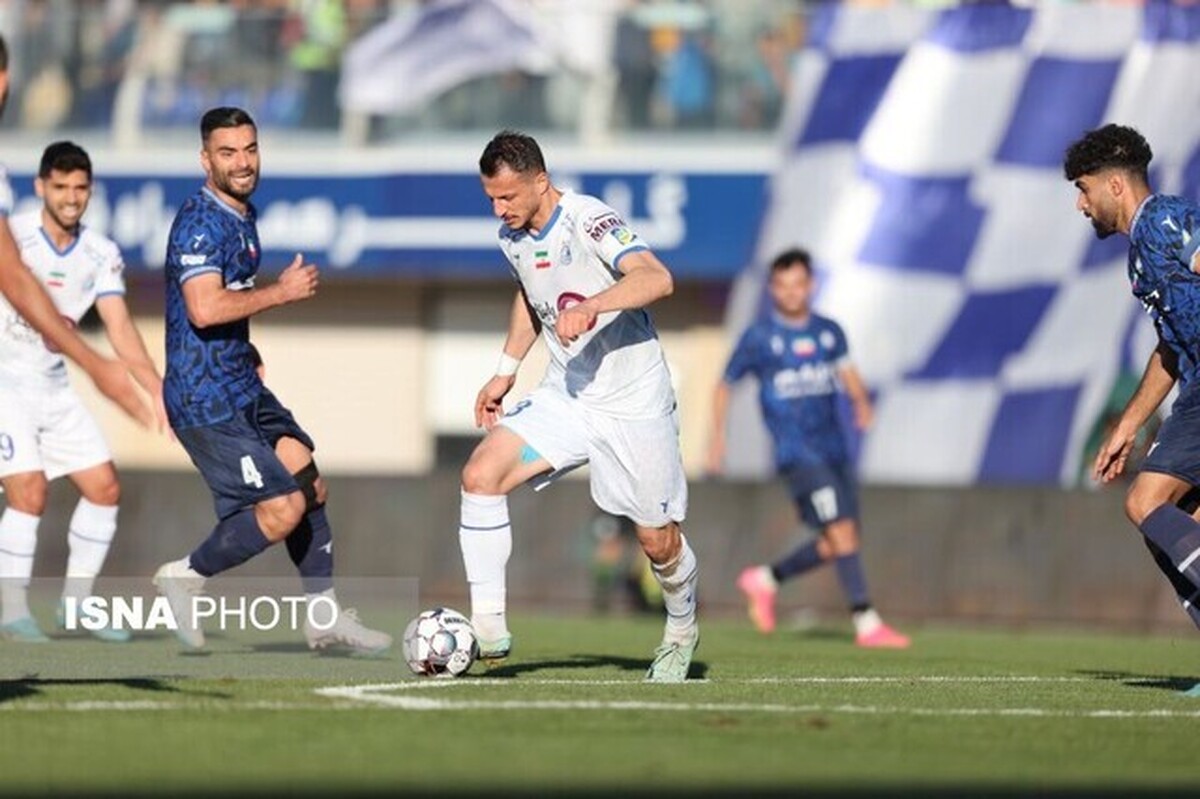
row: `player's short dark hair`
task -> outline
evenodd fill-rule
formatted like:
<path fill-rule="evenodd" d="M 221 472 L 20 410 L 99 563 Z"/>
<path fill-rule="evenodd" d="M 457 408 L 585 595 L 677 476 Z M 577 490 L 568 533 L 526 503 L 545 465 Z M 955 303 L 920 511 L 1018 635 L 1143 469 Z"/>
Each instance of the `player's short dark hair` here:
<path fill-rule="evenodd" d="M 812 275 L 812 266 L 810 254 L 802 248 L 796 247 L 785 250 L 777 255 L 771 263 L 771 275 L 786 270 L 796 265 L 801 266 L 808 275 Z"/>
<path fill-rule="evenodd" d="M 493 178 L 504 165 L 518 174 L 527 174 L 547 171 L 541 148 L 533 137 L 513 130 L 504 130 L 494 135 L 485 148 L 479 162 L 481 175 Z"/>
<path fill-rule="evenodd" d="M 8 49 L 5 38 L 0 33 L 0 71 L 7 71 L 9 58 Z"/>
<path fill-rule="evenodd" d="M 43 153 L 39 167 L 38 176 L 43 179 L 49 177 L 52 171 L 69 172 L 80 170 L 85 171 L 90 182 L 92 175 L 92 164 L 88 153 L 80 146 L 70 141 L 57 141 L 46 147 Z"/>
<path fill-rule="evenodd" d="M 212 132 L 217 129 L 226 128 L 234 128 L 247 125 L 256 128 L 256 124 L 248 112 L 238 107 L 217 107 L 209 110 L 201 117 L 200 128 L 202 141 L 207 143 Z"/>
<path fill-rule="evenodd" d="M 1134 128 L 1110 123 L 1087 133 L 1067 148 L 1064 158 L 1063 167 L 1066 180 L 1074 181 L 1082 176 L 1094 174 L 1105 169 L 1120 169 L 1138 178 L 1143 182 L 1148 182 L 1147 169 L 1153 156 L 1151 148 L 1145 138 Z"/>

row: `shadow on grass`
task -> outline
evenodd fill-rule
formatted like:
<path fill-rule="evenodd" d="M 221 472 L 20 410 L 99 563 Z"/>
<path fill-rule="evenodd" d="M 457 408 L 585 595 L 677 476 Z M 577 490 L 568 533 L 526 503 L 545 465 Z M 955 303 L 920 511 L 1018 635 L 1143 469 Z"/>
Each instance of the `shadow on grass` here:
<path fill-rule="evenodd" d="M 1142 674 L 1125 671 L 1097 670 L 1079 670 L 1077 674 L 1103 681 L 1119 682 L 1130 687 L 1154 689 L 1176 692 L 1187 691 L 1200 683 L 1200 677 L 1194 676 Z"/>
<path fill-rule="evenodd" d="M 534 673 L 546 670 L 615 667 L 623 671 L 634 672 L 644 674 L 650 666 L 650 660 L 646 659 L 604 655 L 578 654 L 568 659 L 505 663 L 480 673 L 492 678 L 513 678 L 526 673 Z M 689 679 L 702 679 L 707 675 L 708 665 L 703 661 L 693 660 L 689 672 Z"/>
<path fill-rule="evenodd" d="M 58 687 L 117 686 L 135 691 L 159 694 L 171 694 L 182 696 L 228 699 L 234 696 L 225 692 L 187 690 L 165 682 L 169 677 L 154 678 L 150 677 L 138 678 L 103 679 L 40 679 L 34 675 L 17 679 L 0 681 L 0 704 L 41 695 L 47 688 Z"/>

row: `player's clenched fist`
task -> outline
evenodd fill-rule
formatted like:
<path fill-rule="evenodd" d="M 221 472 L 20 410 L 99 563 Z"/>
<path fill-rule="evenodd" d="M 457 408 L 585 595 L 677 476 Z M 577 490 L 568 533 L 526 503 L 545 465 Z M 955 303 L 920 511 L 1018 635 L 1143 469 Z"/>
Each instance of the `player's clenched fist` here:
<path fill-rule="evenodd" d="M 562 297 L 559 302 L 560 309 L 555 325 L 555 332 L 560 341 L 564 346 L 568 346 L 582 335 L 595 327 L 598 315 L 594 303 L 587 300 L 571 302 L 564 302 Z"/>
<path fill-rule="evenodd" d="M 304 263 L 303 256 L 297 253 L 292 262 L 280 274 L 278 284 L 286 302 L 294 302 L 306 300 L 314 296 L 318 286 L 319 273 L 315 265 Z"/>

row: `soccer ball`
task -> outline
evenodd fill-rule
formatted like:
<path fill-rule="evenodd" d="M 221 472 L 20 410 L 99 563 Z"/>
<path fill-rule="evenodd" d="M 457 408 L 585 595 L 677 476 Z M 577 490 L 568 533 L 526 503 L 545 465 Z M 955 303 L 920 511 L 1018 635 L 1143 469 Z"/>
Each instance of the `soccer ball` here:
<path fill-rule="evenodd" d="M 422 612 L 408 624 L 403 637 L 403 652 L 405 660 L 414 673 L 424 676 L 455 677 L 467 672 L 478 656 L 478 645 L 471 624 L 464 615 L 452 609 L 440 607 Z"/>

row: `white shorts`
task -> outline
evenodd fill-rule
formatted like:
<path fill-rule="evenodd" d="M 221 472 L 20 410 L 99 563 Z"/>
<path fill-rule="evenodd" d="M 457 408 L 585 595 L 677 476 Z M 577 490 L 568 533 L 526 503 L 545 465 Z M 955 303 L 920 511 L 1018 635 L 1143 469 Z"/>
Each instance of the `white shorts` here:
<path fill-rule="evenodd" d="M 53 387 L 37 390 L 0 386 L 0 477 L 27 472 L 43 472 L 49 480 L 108 462 L 112 458 L 106 441 L 92 416 L 69 386 Z"/>
<path fill-rule="evenodd" d="M 683 522 L 687 512 L 688 490 L 680 453 L 678 415 L 674 413 L 655 419 L 619 419 L 589 410 L 585 405 L 555 389 L 543 386 L 536 389 L 514 406 L 500 423 L 519 436 L 541 457 L 548 461 L 554 469 L 551 479 L 584 464 L 591 464 L 590 486 L 593 499 L 600 508 L 615 515 L 627 517 L 643 527 L 661 527 L 672 521 Z"/>

